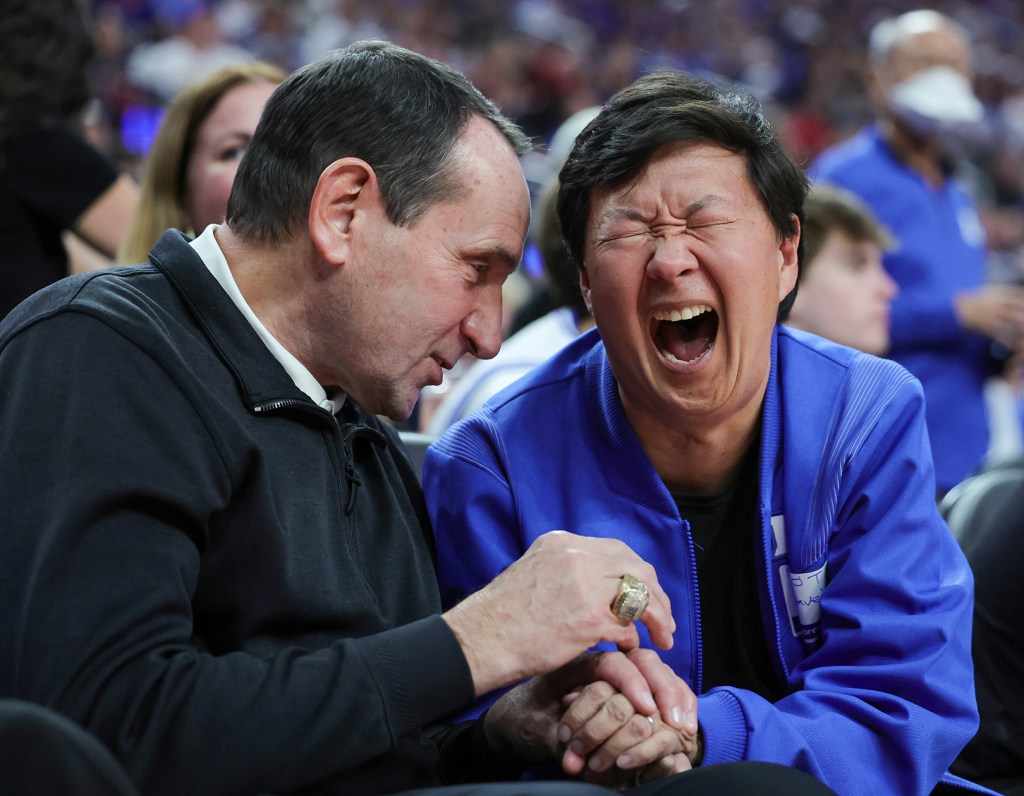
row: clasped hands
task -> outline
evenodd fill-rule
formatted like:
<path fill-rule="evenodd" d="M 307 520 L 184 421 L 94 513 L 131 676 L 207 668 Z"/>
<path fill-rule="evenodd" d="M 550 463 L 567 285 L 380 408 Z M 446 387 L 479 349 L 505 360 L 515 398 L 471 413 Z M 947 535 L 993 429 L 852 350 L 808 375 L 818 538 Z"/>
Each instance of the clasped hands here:
<path fill-rule="evenodd" d="M 490 746 L 511 756 L 531 762 L 559 760 L 565 772 L 599 784 L 618 789 L 688 770 L 700 761 L 702 746 L 697 728 L 696 699 L 689 687 L 651 650 L 636 649 L 628 652 L 588 653 L 556 671 L 530 680 L 507 693 L 486 713 L 485 728 Z"/>
<path fill-rule="evenodd" d="M 641 650 L 635 623 L 615 614 L 612 605 L 627 574 L 644 582 L 650 598 L 639 620 L 645 624 L 653 644 L 666 650 L 672 646 L 675 626 L 668 597 L 660 586 L 655 569 L 620 540 L 579 536 L 556 530 L 539 537 L 527 551 L 489 584 L 444 614 L 467 658 L 478 696 L 514 682 L 525 681 L 500 699 L 486 714 L 485 728 L 490 746 L 517 758 L 536 762 L 560 758 L 564 771 L 617 788 L 690 768 L 702 755 L 696 715 L 696 698 L 688 686 L 652 650 Z M 583 654 L 600 642 L 614 643 L 622 652 Z"/>

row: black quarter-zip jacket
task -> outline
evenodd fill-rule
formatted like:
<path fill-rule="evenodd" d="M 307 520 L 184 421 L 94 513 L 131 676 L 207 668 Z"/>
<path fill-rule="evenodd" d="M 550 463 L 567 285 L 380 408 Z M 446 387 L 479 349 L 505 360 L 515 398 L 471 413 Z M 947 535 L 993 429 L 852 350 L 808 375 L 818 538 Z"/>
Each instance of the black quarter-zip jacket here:
<path fill-rule="evenodd" d="M 424 728 L 473 698 L 473 686 L 464 654 L 440 614 L 429 530 L 416 478 L 393 431 L 349 400 L 337 418 L 316 405 L 296 387 L 181 234 L 171 230 L 162 237 L 147 264 L 69 278 L 33 296 L 0 324 L 0 448 L 6 461 L 0 484 L 0 693 L 46 704 L 75 719 L 108 745 L 146 794 L 213 794 L 306 792 L 377 793 L 433 783 L 443 748 L 466 747 Z"/>

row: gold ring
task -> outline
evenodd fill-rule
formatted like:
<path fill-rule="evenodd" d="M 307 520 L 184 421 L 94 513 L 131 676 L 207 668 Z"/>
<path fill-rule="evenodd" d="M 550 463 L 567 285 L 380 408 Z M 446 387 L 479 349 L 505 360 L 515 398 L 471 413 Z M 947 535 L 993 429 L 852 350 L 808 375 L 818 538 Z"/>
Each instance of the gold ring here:
<path fill-rule="evenodd" d="M 625 622 L 631 622 L 639 618 L 645 610 L 649 601 L 649 592 L 643 581 L 633 575 L 627 574 L 622 577 L 618 592 L 611 604 L 611 609 L 613 613 Z"/>

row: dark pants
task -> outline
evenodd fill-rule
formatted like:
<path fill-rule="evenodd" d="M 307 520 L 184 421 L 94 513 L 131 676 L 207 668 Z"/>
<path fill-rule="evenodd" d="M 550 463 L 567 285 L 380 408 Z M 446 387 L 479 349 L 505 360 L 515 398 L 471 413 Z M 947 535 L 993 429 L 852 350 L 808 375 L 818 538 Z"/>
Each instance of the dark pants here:
<path fill-rule="evenodd" d="M 0 704 L 0 792 L 14 794 L 61 794 L 65 796 L 137 796 L 137 791 L 124 770 L 107 749 L 94 737 L 70 720 L 47 708 L 21 700 L 1 699 Z"/>
<path fill-rule="evenodd" d="M 20 794 L 61 794 L 65 796 L 137 796 L 137 792 L 123 768 L 98 740 L 68 719 L 42 706 L 17 700 L 0 700 L 0 792 Z M 834 792 L 813 778 L 793 768 L 758 762 L 744 762 L 712 766 L 665 778 L 630 789 L 627 793 L 633 796 L 835 796 Z M 472 784 L 408 791 L 404 796 L 609 796 L 616 792 L 594 785 L 570 781 Z"/>
<path fill-rule="evenodd" d="M 625 791 L 632 796 L 836 796 L 835 792 L 807 774 L 789 767 L 759 762 L 740 762 L 712 766 L 661 779 Z M 535 782 L 463 785 L 409 791 L 403 796 L 609 796 L 615 792 L 608 789 L 583 783 L 566 782 Z"/>
<path fill-rule="evenodd" d="M 698 768 L 690 772 L 665 778 L 633 788 L 626 792 L 633 796 L 733 796 L 836 796 L 835 792 L 810 775 L 791 767 L 761 762 L 739 762 Z"/>

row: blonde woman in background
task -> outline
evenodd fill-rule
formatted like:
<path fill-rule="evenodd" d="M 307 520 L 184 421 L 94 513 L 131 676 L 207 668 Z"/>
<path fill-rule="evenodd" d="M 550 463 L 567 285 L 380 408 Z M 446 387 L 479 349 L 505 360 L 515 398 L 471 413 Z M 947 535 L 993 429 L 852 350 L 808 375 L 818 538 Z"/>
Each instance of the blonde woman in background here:
<path fill-rule="evenodd" d="M 282 69 L 269 63 L 254 61 L 224 67 L 187 87 L 171 102 L 147 158 L 141 182 L 141 197 L 118 255 L 119 263 L 143 262 L 162 233 L 169 228 L 176 228 L 191 235 L 201 233 L 209 224 L 223 221 L 231 188 L 238 165 L 247 148 L 266 101 L 276 87 L 287 75 Z"/>

